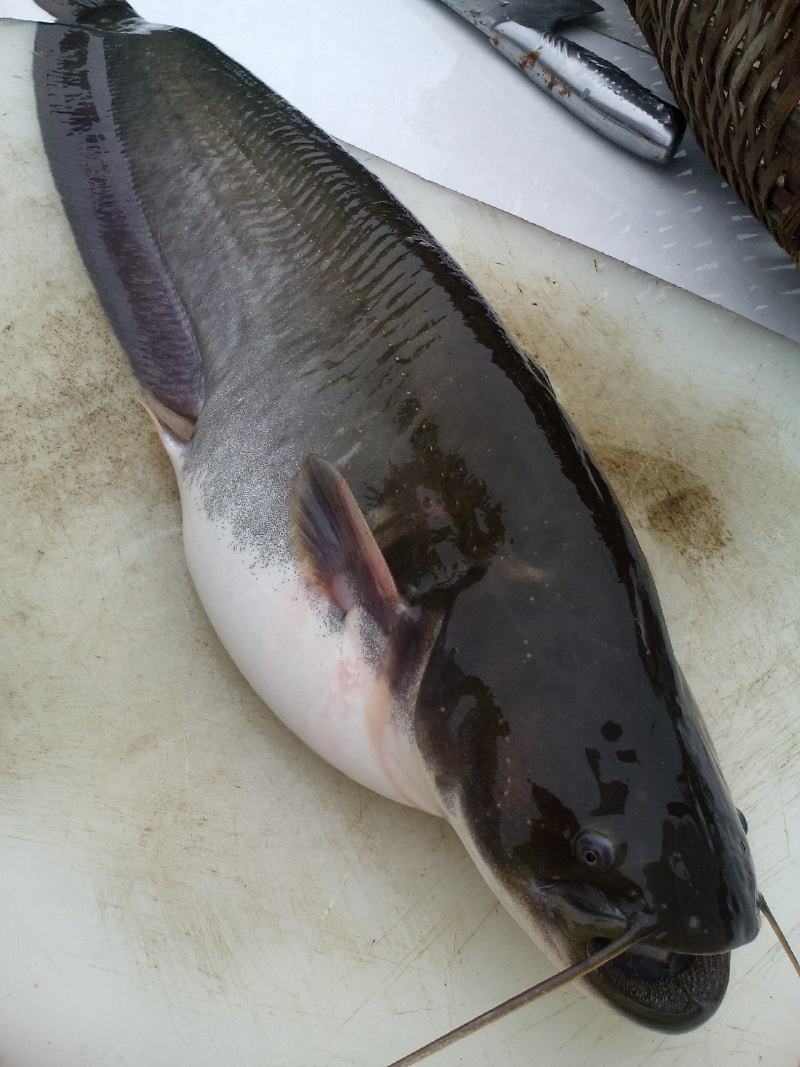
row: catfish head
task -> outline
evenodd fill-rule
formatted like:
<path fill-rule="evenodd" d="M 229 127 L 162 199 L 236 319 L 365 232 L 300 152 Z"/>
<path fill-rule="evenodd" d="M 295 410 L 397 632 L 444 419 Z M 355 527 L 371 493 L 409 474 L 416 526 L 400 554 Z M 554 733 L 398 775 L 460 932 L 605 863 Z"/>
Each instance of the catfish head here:
<path fill-rule="evenodd" d="M 648 937 L 586 977 L 596 993 L 634 1020 L 667 1031 L 685 1030 L 701 1024 L 720 1006 L 729 978 L 729 951 L 754 939 L 758 929 L 756 882 L 744 822 L 733 803 L 694 700 L 674 658 L 646 565 L 632 542 L 629 586 L 597 580 L 597 603 L 578 599 L 571 576 L 553 573 L 532 577 L 505 554 L 494 558 L 479 581 L 461 591 L 450 606 L 424 676 L 416 708 L 416 735 L 447 814 L 487 881 L 522 926 L 556 960 L 567 966 L 578 963 L 638 925 L 649 928 Z"/>
<path fill-rule="evenodd" d="M 595 993 L 638 1022 L 673 1032 L 704 1023 L 720 1004 L 728 983 L 730 950 L 755 938 L 758 928 L 757 889 L 743 819 L 734 806 L 691 692 L 675 660 L 650 575 L 640 549 L 613 501 L 609 521 L 617 535 L 616 556 L 626 563 L 615 572 L 599 549 L 596 527 L 577 511 L 551 541 L 557 546 L 533 567 L 522 537 L 498 524 L 487 557 L 459 570 L 459 581 L 435 586 L 414 605 L 395 582 L 399 554 L 382 551 L 345 480 L 331 465 L 311 456 L 296 482 L 292 507 L 293 549 L 307 583 L 347 616 L 359 604 L 373 624 L 365 644 L 392 700 L 390 729 L 408 741 L 407 755 L 420 759 L 437 799 L 491 888 L 533 939 L 566 968 L 578 967 L 618 942 L 629 947 L 585 976 Z M 452 508 L 446 497 L 436 511 L 436 529 L 442 528 Z"/>

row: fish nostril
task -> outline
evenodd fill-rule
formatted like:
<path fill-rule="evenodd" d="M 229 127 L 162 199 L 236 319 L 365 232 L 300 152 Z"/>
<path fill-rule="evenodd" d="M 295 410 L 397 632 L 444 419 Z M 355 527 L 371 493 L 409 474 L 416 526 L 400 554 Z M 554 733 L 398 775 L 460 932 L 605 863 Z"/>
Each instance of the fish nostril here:
<path fill-rule="evenodd" d="M 695 931 L 699 929 L 701 925 L 701 920 L 698 916 L 694 915 L 690 915 L 687 920 L 687 926 L 689 930 Z"/>

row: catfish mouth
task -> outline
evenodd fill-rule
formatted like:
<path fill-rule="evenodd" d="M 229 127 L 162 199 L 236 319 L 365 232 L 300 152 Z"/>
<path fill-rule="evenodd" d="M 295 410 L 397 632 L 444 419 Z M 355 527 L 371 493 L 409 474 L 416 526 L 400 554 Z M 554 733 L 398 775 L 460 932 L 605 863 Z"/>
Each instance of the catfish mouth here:
<path fill-rule="evenodd" d="M 730 952 L 707 955 L 695 955 L 667 950 L 641 943 L 635 945 L 588 976 L 586 980 L 607 1000 L 620 1011 L 642 1024 L 667 1032 L 678 1032 L 692 1029 L 706 1022 L 720 1005 L 728 985 L 730 966 Z M 587 957 L 607 946 L 610 939 L 597 937 L 589 941 L 586 946 Z"/>

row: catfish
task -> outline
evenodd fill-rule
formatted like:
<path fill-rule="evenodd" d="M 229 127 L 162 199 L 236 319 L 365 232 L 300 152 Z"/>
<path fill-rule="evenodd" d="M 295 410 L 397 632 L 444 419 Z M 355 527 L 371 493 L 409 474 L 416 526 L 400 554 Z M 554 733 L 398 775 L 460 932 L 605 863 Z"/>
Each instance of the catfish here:
<path fill-rule="evenodd" d="M 564 971 L 519 1001 L 575 978 L 631 1020 L 666 1031 L 686 1030 L 708 1021 L 726 994 L 731 951 L 756 937 L 761 905 L 743 817 L 734 805 L 694 698 L 675 657 L 650 569 L 612 490 L 559 403 L 544 370 L 523 356 L 467 277 L 384 186 L 311 121 L 213 45 L 182 29 L 146 23 L 124 0 L 38 0 L 58 21 L 38 26 L 34 70 L 39 120 L 51 169 L 86 267 L 138 380 L 179 484 L 187 565 L 209 620 L 250 685 L 297 735 L 338 769 L 376 792 L 448 820 L 492 890 L 528 935 Z"/>

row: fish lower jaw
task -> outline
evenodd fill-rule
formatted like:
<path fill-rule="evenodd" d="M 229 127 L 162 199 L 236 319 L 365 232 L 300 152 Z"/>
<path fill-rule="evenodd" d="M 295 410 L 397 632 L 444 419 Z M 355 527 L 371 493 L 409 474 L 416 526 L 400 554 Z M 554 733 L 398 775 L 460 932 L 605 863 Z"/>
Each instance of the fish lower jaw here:
<path fill-rule="evenodd" d="M 668 950 L 642 944 L 635 946 L 583 980 L 590 990 L 626 1017 L 648 1027 L 665 1032 L 681 1032 L 691 1030 L 705 1023 L 720 1006 L 728 985 L 730 968 L 730 953 L 696 955 Z M 587 956 L 608 944 L 606 939 L 596 938 L 586 944 Z"/>

